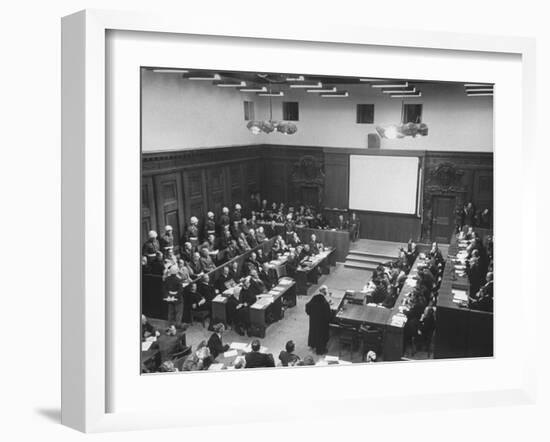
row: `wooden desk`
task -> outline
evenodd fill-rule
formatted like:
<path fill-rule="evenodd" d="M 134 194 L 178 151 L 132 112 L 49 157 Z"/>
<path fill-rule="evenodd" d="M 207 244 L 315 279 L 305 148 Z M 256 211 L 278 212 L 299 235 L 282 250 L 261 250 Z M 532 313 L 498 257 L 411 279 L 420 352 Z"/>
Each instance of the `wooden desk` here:
<path fill-rule="evenodd" d="M 346 257 L 349 252 L 350 238 L 350 233 L 349 231 L 321 229 L 314 229 L 306 227 L 297 227 L 296 231 L 302 242 L 305 244 L 310 242 L 311 234 L 315 234 L 318 240 L 325 246 L 329 246 L 335 249 L 335 253 L 330 262 L 333 267 L 338 262 L 344 262 Z"/>
<path fill-rule="evenodd" d="M 296 306 L 296 282 L 291 278 L 284 278 L 279 281 L 278 285 L 267 293 L 272 295 L 270 298 L 266 297 L 258 300 L 255 304 L 250 307 L 250 322 L 251 324 L 249 332 L 250 336 L 256 336 L 261 338 L 265 338 L 266 329 L 269 324 L 268 318 L 271 316 L 275 322 L 282 318 L 282 311 L 283 299 L 288 306 Z"/>
<path fill-rule="evenodd" d="M 335 248 L 328 248 L 328 249 L 301 262 L 296 271 L 295 277 L 297 286 L 296 291 L 298 295 L 307 295 L 308 282 L 314 284 L 318 282 L 319 274 L 317 268 L 321 268 L 321 273 L 326 274 L 330 273 L 330 262 L 335 252 Z"/>
<path fill-rule="evenodd" d="M 470 309 L 466 303 L 457 302 L 453 293 L 455 289 L 469 291 L 469 283 L 467 277 L 459 277 L 454 270 L 453 260 L 463 247 L 459 245 L 454 234 L 451 242 L 447 259 L 437 300 L 436 329 L 434 351 L 434 358 L 484 357 L 493 355 L 493 313 Z"/>
<path fill-rule="evenodd" d="M 362 305 L 347 303 L 345 303 L 336 315 L 336 320 L 343 325 L 349 325 L 357 328 L 362 325 L 370 325 L 377 326 L 384 329 L 391 314 L 390 310 L 384 307 L 378 306 Z"/>

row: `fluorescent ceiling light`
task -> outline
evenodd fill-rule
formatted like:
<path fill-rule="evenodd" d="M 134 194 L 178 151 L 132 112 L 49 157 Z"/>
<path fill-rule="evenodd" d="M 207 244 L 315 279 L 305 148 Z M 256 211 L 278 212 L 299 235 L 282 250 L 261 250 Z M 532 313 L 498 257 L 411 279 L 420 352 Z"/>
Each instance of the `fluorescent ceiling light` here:
<path fill-rule="evenodd" d="M 383 93 L 395 94 L 406 93 L 416 93 L 416 88 L 414 88 L 410 90 L 382 90 Z"/>
<path fill-rule="evenodd" d="M 297 77 L 289 77 L 291 76 L 286 77 L 286 80 L 289 81 L 303 81 L 305 80 L 303 75 L 301 75 Z"/>
<path fill-rule="evenodd" d="M 239 82 L 241 83 L 217 83 L 216 85 L 219 87 L 224 87 L 228 88 L 235 87 L 244 87 L 246 86 L 246 82 L 244 81 Z"/>
<path fill-rule="evenodd" d="M 291 83 L 290 88 L 322 88 L 322 83 L 320 82 L 316 83 L 310 84 L 292 84 Z"/>
<path fill-rule="evenodd" d="M 384 79 L 370 78 L 360 78 L 359 81 L 364 82 L 381 82 L 388 81 L 388 79 Z"/>
<path fill-rule="evenodd" d="M 341 98 L 348 97 L 349 95 L 349 94 L 346 90 L 346 92 L 335 93 L 327 94 L 321 94 L 321 97 L 328 98 Z"/>
<path fill-rule="evenodd" d="M 473 83 L 467 83 L 463 85 L 466 87 L 490 87 L 492 88 L 493 86 L 489 84 Z"/>
<path fill-rule="evenodd" d="M 219 74 L 214 74 L 213 76 L 209 77 L 202 77 L 198 76 L 190 77 L 186 77 L 190 80 L 203 81 L 213 81 L 220 80 L 221 78 Z"/>
<path fill-rule="evenodd" d="M 465 89 L 467 93 L 470 92 L 493 92 L 493 89 L 491 88 L 467 88 Z"/>
<path fill-rule="evenodd" d="M 336 92 L 338 88 L 334 87 L 330 89 L 307 89 L 306 92 L 313 93 L 327 93 Z"/>
<path fill-rule="evenodd" d="M 376 88 L 404 88 L 408 87 L 408 82 L 404 82 L 404 83 L 382 84 L 372 84 L 371 87 Z"/>
<path fill-rule="evenodd" d="M 474 96 L 493 96 L 493 93 L 488 92 L 485 92 L 481 93 L 467 93 L 467 96 L 471 97 Z"/>
<path fill-rule="evenodd" d="M 284 96 L 284 94 L 281 90 L 280 92 L 266 93 L 258 93 L 259 96 L 266 97 L 277 97 Z"/>
<path fill-rule="evenodd" d="M 267 88 L 266 87 L 256 88 L 258 87 L 254 88 L 248 87 L 250 88 L 242 88 L 238 90 L 241 92 L 267 92 Z"/>
<path fill-rule="evenodd" d="M 410 98 L 421 97 L 421 92 L 417 92 L 416 94 L 401 94 L 391 95 L 391 98 Z"/>
<path fill-rule="evenodd" d="M 155 68 L 157 69 L 152 69 L 152 72 L 157 73 L 180 73 L 180 74 L 189 72 L 188 70 L 180 69 L 171 69 Z"/>

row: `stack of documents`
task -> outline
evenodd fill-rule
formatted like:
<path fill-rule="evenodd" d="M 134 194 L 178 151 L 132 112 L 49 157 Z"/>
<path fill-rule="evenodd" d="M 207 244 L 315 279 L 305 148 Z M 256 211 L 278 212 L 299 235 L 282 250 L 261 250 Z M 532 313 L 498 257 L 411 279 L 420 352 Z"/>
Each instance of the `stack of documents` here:
<path fill-rule="evenodd" d="M 234 342 L 230 344 L 230 349 L 244 351 L 246 347 L 247 349 L 248 344 L 239 342 Z"/>
<path fill-rule="evenodd" d="M 468 297 L 467 292 L 463 290 L 453 289 L 452 290 L 453 298 L 453 302 L 460 303 L 464 303 L 468 302 Z"/>
<path fill-rule="evenodd" d="M 223 295 L 219 294 L 213 299 L 213 302 L 222 302 L 226 299 Z"/>
<path fill-rule="evenodd" d="M 407 317 L 403 314 L 402 313 L 398 313 L 394 315 L 393 315 L 391 319 L 391 325 L 397 327 L 403 327 L 407 321 Z"/>
<path fill-rule="evenodd" d="M 222 370 L 224 366 L 224 364 L 222 363 L 214 363 L 209 366 L 208 370 L 214 370 L 212 371 Z"/>
<path fill-rule="evenodd" d="M 226 358 L 234 357 L 238 355 L 238 354 L 237 350 L 231 350 L 224 352 L 223 356 Z"/>

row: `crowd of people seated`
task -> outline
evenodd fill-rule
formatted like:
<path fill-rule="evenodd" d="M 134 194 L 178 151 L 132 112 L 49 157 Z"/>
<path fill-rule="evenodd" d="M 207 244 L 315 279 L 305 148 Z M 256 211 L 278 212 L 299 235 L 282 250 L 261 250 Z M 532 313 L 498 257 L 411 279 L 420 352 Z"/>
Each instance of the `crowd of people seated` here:
<path fill-rule="evenodd" d="M 469 282 L 469 307 L 476 310 L 491 312 L 493 311 L 493 237 L 489 235 L 483 239 L 475 232 L 473 227 L 468 227 L 461 230 L 458 236 L 458 240 L 467 241 L 466 272 Z"/>
<path fill-rule="evenodd" d="M 156 336 L 156 345 L 160 348 L 159 357 L 155 366 L 148 368 L 142 367 L 143 372 L 159 371 L 164 372 L 189 371 L 208 370 L 212 364 L 224 358 L 224 353 L 231 349 L 228 343 L 224 343 L 223 336 L 225 329 L 224 324 L 218 323 L 213 326 L 213 332 L 207 341 L 201 341 L 194 352 L 185 343 L 185 334 L 177 331 L 172 324 L 162 333 L 152 326 L 145 316 L 142 316 L 142 341 L 152 336 Z M 250 345 L 250 350 L 235 358 L 232 362 L 223 361 L 236 369 L 247 368 L 259 368 L 281 366 L 285 367 L 294 366 L 315 365 L 312 356 L 306 356 L 303 360 L 295 352 L 295 343 L 291 340 L 287 342 L 284 350 L 280 351 L 277 363 L 272 353 L 262 352 L 261 343 L 258 339 L 253 339 Z"/>
<path fill-rule="evenodd" d="M 414 353 L 417 346 L 425 346 L 429 349 L 435 326 L 435 309 L 437 294 L 441 284 L 445 261 L 437 243 L 434 242 L 429 252 L 425 254 L 425 261 L 416 265 L 416 274 L 412 275 L 416 282 L 415 286 L 406 300 L 406 304 L 403 312 L 407 318 L 404 333 L 405 345 L 410 347 Z M 366 288 L 371 290 L 370 302 L 374 303 L 387 308 L 393 308 L 414 263 L 419 254 L 416 243 L 410 239 L 405 248 L 401 248 L 398 259 L 379 265 L 375 270 Z"/>
<path fill-rule="evenodd" d="M 163 299 L 168 303 L 168 321 L 179 328 L 192 322 L 194 316 L 201 313 L 210 317 L 212 301 L 217 295 L 232 287 L 239 286 L 239 290 L 228 298 L 227 307 L 228 322 L 239 334 L 244 335 L 250 328 L 249 309 L 256 301 L 258 295 L 267 292 L 278 283 L 277 274 L 267 263 L 288 252 L 285 266 L 287 275 L 293 277 L 302 260 L 323 250 L 322 245 L 313 233 L 309 241 L 303 244 L 296 231 L 296 219 L 314 214 L 311 209 L 301 206 L 296 213 L 291 206 L 287 212 L 283 203 L 277 206 L 276 214 L 284 213 L 284 234 L 280 234 L 268 224 L 265 228 L 258 224 L 255 210 L 250 210 L 250 222 L 243 214 L 240 204 L 236 204 L 233 214 L 229 217 L 229 211 L 225 206 L 217 223 L 212 212 L 208 213 L 203 228 L 199 229 L 198 219 L 192 216 L 182 245 L 179 249 L 174 247 L 173 228 L 166 225 L 160 241 L 155 231 L 149 232 L 149 238 L 142 246 L 142 273 L 162 276 Z M 275 210 L 261 210 L 257 213 L 261 219 L 272 216 Z M 219 267 L 223 268 L 215 280 L 210 280 L 210 272 Z M 241 265 L 233 259 L 246 253 L 248 258 Z M 271 247 L 257 247 L 274 237 Z M 278 222 L 272 219 L 271 224 Z"/>

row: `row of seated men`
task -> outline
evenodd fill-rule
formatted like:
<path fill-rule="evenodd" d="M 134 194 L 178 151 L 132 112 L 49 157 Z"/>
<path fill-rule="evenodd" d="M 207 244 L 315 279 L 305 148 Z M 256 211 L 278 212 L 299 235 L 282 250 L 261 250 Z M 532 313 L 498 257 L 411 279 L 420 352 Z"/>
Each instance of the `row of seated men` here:
<path fill-rule="evenodd" d="M 152 344 L 153 349 L 158 349 L 157 357 L 146 366 L 142 366 L 142 372 L 167 372 L 208 370 L 211 364 L 217 362 L 230 347 L 222 338 L 226 328 L 222 323 L 215 324 L 212 328 L 212 333 L 207 342 L 201 341 L 194 352 L 186 342 L 185 329 L 179 331 L 173 324 L 162 331 L 156 329 L 142 314 L 142 341 L 155 337 L 156 341 Z M 279 352 L 277 364 L 272 353 L 262 353 L 260 340 L 254 339 L 249 346 L 251 351 L 237 357 L 233 362 L 233 367 L 237 369 L 244 368 L 256 368 L 281 366 L 285 367 L 305 365 L 314 365 L 313 357 L 307 356 L 303 359 L 295 354 L 295 343 L 291 340 L 287 342 L 284 349 Z"/>
<path fill-rule="evenodd" d="M 249 216 L 244 215 L 240 204 L 236 204 L 231 217 L 227 207 L 223 208 L 218 220 L 211 210 L 202 222 L 195 216 L 191 216 L 179 244 L 190 242 L 194 248 L 201 243 L 209 242 L 212 247 L 225 249 L 233 239 L 242 247 L 247 243 L 252 247 L 266 237 L 271 237 L 278 233 L 277 225 L 282 225 L 284 229 L 283 237 L 288 242 L 295 233 L 297 226 L 304 226 L 314 228 L 333 228 L 352 231 L 356 240 L 360 229 L 359 220 L 353 211 L 348 221 L 341 213 L 332 224 L 327 223 L 321 212 L 314 215 L 313 209 L 301 205 L 297 211 L 292 206 L 286 211 L 285 206 L 282 202 L 278 207 L 276 213 L 268 210 L 257 212 L 251 209 Z M 165 253 L 167 249 L 174 247 L 173 229 L 169 229 L 164 232 L 158 242 L 150 241 L 145 243 L 142 249 L 142 254 L 146 256 L 152 256 L 159 251 Z M 278 206 L 274 202 L 272 206 Z"/>
<path fill-rule="evenodd" d="M 465 240 L 468 242 L 466 264 L 466 272 L 469 282 L 469 307 L 476 310 L 491 312 L 493 311 L 493 237 L 489 235 L 483 239 L 474 231 L 473 227 L 466 226 L 458 233 L 458 240 Z"/>
<path fill-rule="evenodd" d="M 416 280 L 416 284 L 406 302 L 404 313 L 407 317 L 404 333 L 405 344 L 406 348 L 411 348 L 414 354 L 418 345 L 425 346 L 428 352 L 435 327 L 435 307 L 438 291 L 441 283 L 445 262 L 438 244 L 434 242 L 430 250 L 426 255 L 425 263 L 419 263 L 416 268 L 416 274 L 411 276 Z M 378 266 L 366 288 L 372 290 L 370 302 L 389 308 L 393 308 L 413 265 L 419 253 L 415 241 L 409 240 L 406 247 L 401 249 L 397 260 Z"/>

